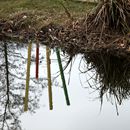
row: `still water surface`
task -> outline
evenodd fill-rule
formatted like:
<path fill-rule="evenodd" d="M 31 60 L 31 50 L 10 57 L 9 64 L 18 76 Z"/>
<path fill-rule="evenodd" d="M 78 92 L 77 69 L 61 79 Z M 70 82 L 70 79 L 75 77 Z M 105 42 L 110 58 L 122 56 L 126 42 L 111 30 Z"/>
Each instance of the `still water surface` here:
<path fill-rule="evenodd" d="M 108 102 L 107 102 L 105 98 L 102 109 L 100 113 L 100 102 L 98 98 L 98 92 L 90 93 L 93 91 L 92 90 L 85 87 L 88 87 L 86 81 L 86 75 L 81 75 L 78 69 L 81 56 L 78 56 L 75 61 L 72 69 L 70 81 L 69 85 L 67 85 L 71 104 L 70 106 L 66 106 L 63 90 L 62 88 L 57 86 L 53 86 L 53 102 L 54 108 L 51 112 L 48 107 L 48 91 L 46 87 L 43 91 L 43 95 L 40 100 L 40 109 L 36 110 L 36 114 L 31 114 L 28 112 L 23 114 L 20 118 L 22 122 L 22 127 L 26 130 L 130 130 L 130 101 L 124 101 L 122 105 L 120 106 L 119 107 L 119 116 L 117 116 L 115 106 Z M 58 66 L 55 53 L 52 52 L 51 56 L 52 62 L 51 61 L 52 73 L 52 77 L 55 77 L 56 73 L 59 69 L 58 70 Z M 42 63 L 40 63 L 40 73 L 39 75 L 42 79 L 42 77 L 46 78 L 46 59 L 44 59 Z M 40 55 L 42 55 L 45 57 L 45 48 L 41 47 L 40 50 Z M 32 63 L 31 70 L 31 74 L 34 75 L 35 71 L 35 67 Z M 62 86 L 61 82 L 60 75 L 57 79 L 58 83 L 59 81 L 59 86 Z M 66 81 L 69 78 L 68 71 L 65 71 Z M 26 51 L 24 51 L 24 55 L 26 55 Z"/>

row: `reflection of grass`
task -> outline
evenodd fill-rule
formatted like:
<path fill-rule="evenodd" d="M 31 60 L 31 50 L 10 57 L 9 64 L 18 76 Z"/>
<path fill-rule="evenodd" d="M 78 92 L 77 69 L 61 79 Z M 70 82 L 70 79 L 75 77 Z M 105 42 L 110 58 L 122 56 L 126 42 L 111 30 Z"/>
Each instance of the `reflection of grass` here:
<path fill-rule="evenodd" d="M 41 16 L 41 15 L 48 16 L 48 13 L 50 18 L 50 19 L 56 21 L 64 21 L 65 15 L 63 7 L 62 7 L 58 1 L 63 1 L 61 0 L 0 0 L 0 18 L 6 18 L 10 16 L 8 15 L 18 12 L 35 12 L 35 14 Z M 93 7 L 94 7 L 94 4 L 80 3 L 78 3 L 70 1 L 68 2 L 63 2 L 67 8 L 68 8 L 72 15 L 76 16 L 77 17 L 84 15 L 87 11 Z"/>

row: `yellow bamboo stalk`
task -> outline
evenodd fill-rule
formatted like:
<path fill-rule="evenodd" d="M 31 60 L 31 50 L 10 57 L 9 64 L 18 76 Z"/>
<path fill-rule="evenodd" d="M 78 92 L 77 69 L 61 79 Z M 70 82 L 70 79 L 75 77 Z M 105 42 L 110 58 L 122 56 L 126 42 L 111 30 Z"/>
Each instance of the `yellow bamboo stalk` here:
<path fill-rule="evenodd" d="M 24 111 L 27 111 L 28 109 L 28 102 L 29 90 L 29 86 L 30 76 L 30 72 L 31 58 L 31 53 L 32 43 L 31 41 L 28 45 L 28 56 L 27 67 L 26 80 L 26 87 L 25 94 L 24 107 Z"/>
<path fill-rule="evenodd" d="M 49 109 L 52 110 L 53 108 L 52 94 L 52 88 L 51 84 L 52 86 L 51 81 L 51 68 L 50 63 L 51 65 L 50 56 L 50 50 L 47 46 L 46 48 L 46 52 L 47 66 L 47 71 L 48 85 L 48 89 L 49 103 Z"/>

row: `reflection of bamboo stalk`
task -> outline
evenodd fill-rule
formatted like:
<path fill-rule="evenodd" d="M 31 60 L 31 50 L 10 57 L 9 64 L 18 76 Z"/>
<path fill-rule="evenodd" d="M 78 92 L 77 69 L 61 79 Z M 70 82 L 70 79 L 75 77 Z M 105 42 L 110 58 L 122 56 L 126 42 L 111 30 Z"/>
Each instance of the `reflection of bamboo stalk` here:
<path fill-rule="evenodd" d="M 61 77 L 63 85 L 64 91 L 65 96 L 67 105 L 70 105 L 70 103 L 67 89 L 64 75 L 62 64 L 60 54 L 60 52 L 58 48 L 56 48 L 56 52 L 59 66 Z"/>
<path fill-rule="evenodd" d="M 28 102 L 29 88 L 30 75 L 30 71 L 31 59 L 31 54 L 32 42 L 30 42 L 28 46 L 28 56 L 27 69 L 26 81 L 26 85 L 25 96 L 24 109 L 24 111 L 27 111 L 28 109 Z"/>
<path fill-rule="evenodd" d="M 36 46 L 36 79 L 38 79 L 39 69 L 39 43 L 37 43 Z"/>
<path fill-rule="evenodd" d="M 9 72 L 8 63 L 9 65 L 8 60 L 8 56 L 7 47 L 7 43 L 5 41 L 4 46 L 5 58 L 5 62 L 6 66 L 5 64 L 6 72 L 6 79 L 7 87 L 7 91 L 9 91 L 9 83 L 10 85 L 9 80 Z"/>
<path fill-rule="evenodd" d="M 47 46 L 46 48 L 46 52 L 47 66 L 47 70 L 48 84 L 48 88 L 49 102 L 49 107 L 51 111 L 53 108 L 52 95 L 52 89 L 51 84 L 52 86 L 51 81 L 51 68 L 50 63 L 51 65 L 50 56 L 50 50 Z"/>

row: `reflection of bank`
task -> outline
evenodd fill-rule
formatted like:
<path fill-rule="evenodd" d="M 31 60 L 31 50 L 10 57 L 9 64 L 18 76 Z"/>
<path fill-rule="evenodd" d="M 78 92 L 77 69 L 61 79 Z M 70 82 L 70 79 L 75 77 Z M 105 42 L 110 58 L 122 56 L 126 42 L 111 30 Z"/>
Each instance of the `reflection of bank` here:
<path fill-rule="evenodd" d="M 88 14 L 86 19 L 81 20 L 77 20 L 77 21 L 65 26 L 61 26 L 54 24 L 50 24 L 41 28 L 41 30 L 38 35 L 38 38 L 41 43 L 52 47 L 56 47 L 60 48 L 65 52 L 71 57 L 73 57 L 78 54 L 83 54 L 83 59 L 84 57 L 86 64 L 90 67 L 86 67 L 86 72 L 91 70 L 95 70 L 96 74 L 90 78 L 96 82 L 94 86 L 90 83 L 90 88 L 94 88 L 99 91 L 101 101 L 103 100 L 103 96 L 107 93 L 110 100 L 113 99 L 120 104 L 121 104 L 124 99 L 129 99 L 130 97 L 130 66 L 129 68 L 130 62 L 130 47 L 129 34 L 130 26 L 129 21 L 130 17 L 129 13 L 130 7 L 127 6 L 130 4 L 127 0 L 114 0 L 111 5 L 111 0 L 106 1 L 104 0 L 97 6 L 93 12 Z M 96 85 L 99 84 L 99 87 Z M 120 4 L 120 9 L 119 7 Z"/>

